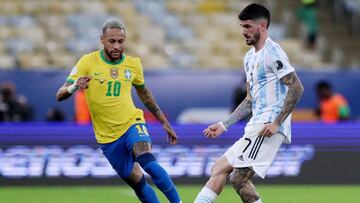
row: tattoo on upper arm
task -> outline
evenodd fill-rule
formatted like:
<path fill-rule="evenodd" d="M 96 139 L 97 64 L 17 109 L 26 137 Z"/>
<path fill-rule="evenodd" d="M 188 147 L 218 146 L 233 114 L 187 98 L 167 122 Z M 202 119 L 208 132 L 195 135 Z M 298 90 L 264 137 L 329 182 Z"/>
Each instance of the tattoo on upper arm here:
<path fill-rule="evenodd" d="M 281 82 L 288 86 L 289 89 L 285 98 L 284 105 L 282 109 L 282 110 L 278 116 L 275 121 L 276 122 L 280 125 L 288 116 L 293 110 L 300 99 L 301 96 L 303 92 L 303 87 L 300 81 L 295 72 L 292 72 L 281 78 Z"/>
<path fill-rule="evenodd" d="M 295 78 L 297 77 L 295 72 L 292 72 L 286 75 L 280 79 L 281 81 L 282 82 L 286 85 L 288 86 L 294 83 Z"/>
<path fill-rule="evenodd" d="M 249 85 L 247 82 L 247 94 L 246 98 L 243 101 L 234 111 L 227 119 L 223 122 L 226 128 L 242 119 L 246 118 L 246 117 L 252 113 L 252 99 L 249 90 Z"/>

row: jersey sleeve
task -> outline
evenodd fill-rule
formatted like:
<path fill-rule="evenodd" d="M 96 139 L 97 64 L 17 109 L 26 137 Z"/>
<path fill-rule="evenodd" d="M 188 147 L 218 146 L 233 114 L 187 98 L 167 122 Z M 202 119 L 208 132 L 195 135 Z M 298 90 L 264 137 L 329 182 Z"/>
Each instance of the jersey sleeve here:
<path fill-rule="evenodd" d="M 277 48 L 273 50 L 275 51 L 270 52 L 266 58 L 266 65 L 272 69 L 278 79 L 280 79 L 286 75 L 290 73 L 295 71 L 296 70 L 292 67 L 286 54 L 281 48 Z"/>
<path fill-rule="evenodd" d="M 249 53 L 246 53 L 244 59 L 243 63 L 245 75 L 246 81 L 248 84 L 250 81 L 250 77 L 248 76 L 249 68 L 249 58 L 248 60 L 249 56 L 248 58 Z"/>
<path fill-rule="evenodd" d="M 134 80 L 132 82 L 133 85 L 136 86 L 144 86 L 145 82 L 144 80 L 143 69 L 140 58 L 134 58 L 137 60 L 136 67 L 136 74 Z"/>
<path fill-rule="evenodd" d="M 72 69 L 66 80 L 66 82 L 70 83 L 74 83 L 77 79 L 83 76 L 85 76 L 87 75 L 86 64 L 86 58 L 87 57 L 83 56 Z"/>

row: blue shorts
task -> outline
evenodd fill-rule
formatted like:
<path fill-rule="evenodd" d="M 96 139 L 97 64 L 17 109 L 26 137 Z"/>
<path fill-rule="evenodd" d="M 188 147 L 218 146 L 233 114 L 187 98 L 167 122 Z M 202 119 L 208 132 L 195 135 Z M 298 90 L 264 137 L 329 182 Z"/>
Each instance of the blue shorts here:
<path fill-rule="evenodd" d="M 151 139 L 149 135 L 145 124 L 134 124 L 127 130 L 125 134 L 120 137 L 120 138 L 113 142 L 104 144 L 100 144 L 103 153 L 110 163 L 119 176 L 124 179 L 130 176 L 132 169 L 134 165 L 135 159 L 132 152 L 133 145 L 138 142 L 147 142 L 151 143 Z"/>

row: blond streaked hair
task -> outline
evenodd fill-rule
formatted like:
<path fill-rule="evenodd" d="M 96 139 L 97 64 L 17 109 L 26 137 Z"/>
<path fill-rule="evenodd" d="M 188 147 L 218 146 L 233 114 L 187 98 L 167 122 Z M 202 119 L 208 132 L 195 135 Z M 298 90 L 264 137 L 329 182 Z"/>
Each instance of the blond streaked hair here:
<path fill-rule="evenodd" d="M 102 30 L 103 34 L 105 34 L 105 32 L 109 29 L 119 29 L 124 30 L 125 33 L 125 26 L 123 22 L 121 20 L 117 19 L 110 19 L 106 21 L 103 25 Z"/>

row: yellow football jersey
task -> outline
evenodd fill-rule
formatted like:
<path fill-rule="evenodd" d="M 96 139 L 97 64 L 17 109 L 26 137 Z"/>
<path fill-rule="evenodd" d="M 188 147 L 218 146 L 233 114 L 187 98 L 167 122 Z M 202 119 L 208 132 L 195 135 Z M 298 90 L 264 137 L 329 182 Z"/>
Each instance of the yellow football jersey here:
<path fill-rule="evenodd" d="M 88 104 L 96 139 L 98 143 L 109 143 L 114 141 L 124 134 L 130 126 L 136 123 L 144 123 L 143 111 L 135 107 L 131 95 L 132 85 L 140 86 L 144 84 L 144 78 L 140 58 L 123 55 L 121 60 L 116 63 L 106 60 L 103 50 L 90 53 L 83 56 L 72 70 L 66 81 L 73 84 L 80 76 L 89 76 L 93 78 L 88 84 L 88 89 L 85 90 L 86 99 Z"/>

